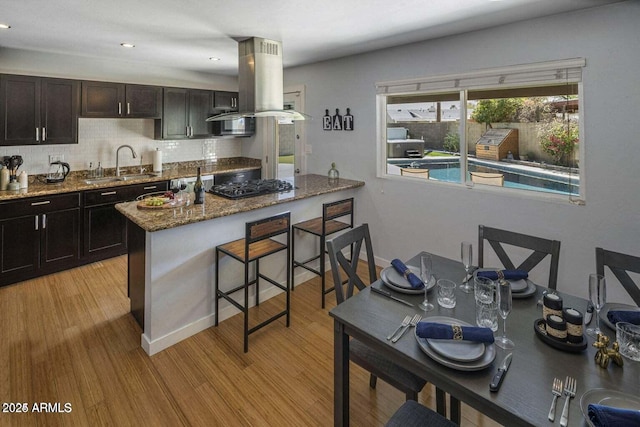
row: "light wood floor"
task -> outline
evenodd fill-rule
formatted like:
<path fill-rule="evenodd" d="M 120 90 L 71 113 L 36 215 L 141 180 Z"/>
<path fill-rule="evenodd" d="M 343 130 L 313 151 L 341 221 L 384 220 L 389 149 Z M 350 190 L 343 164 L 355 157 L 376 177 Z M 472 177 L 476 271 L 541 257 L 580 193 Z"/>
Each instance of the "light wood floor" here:
<path fill-rule="evenodd" d="M 161 426 L 330 426 L 333 422 L 333 321 L 327 313 L 335 304 L 332 294 L 326 310 L 319 309 L 319 280 L 312 280 L 296 287 L 292 295 L 292 320 L 290 328 L 284 327 L 284 318 L 251 335 L 249 354 L 242 352 L 242 318 L 236 316 L 150 357 L 140 348 L 141 330 L 130 314 L 126 288 L 126 257 L 120 257 L 61 273 L 0 288 L 0 397 L 3 407 L 0 413 L 0 426 L 126 426 L 130 425 Z M 404 401 L 403 394 L 379 380 L 377 390 L 369 389 L 367 372 L 351 365 L 351 418 L 353 426 L 381 426 Z M 496 426 L 494 422 L 463 405 L 463 426 Z M 267 316 L 283 303 L 279 296 L 251 310 L 253 317 Z M 419 396 L 422 403 L 435 408 L 433 387 L 429 384 Z M 32 412 L 34 406 L 45 402 L 53 412 Z M 28 413 L 15 413 L 16 404 L 27 404 Z"/>

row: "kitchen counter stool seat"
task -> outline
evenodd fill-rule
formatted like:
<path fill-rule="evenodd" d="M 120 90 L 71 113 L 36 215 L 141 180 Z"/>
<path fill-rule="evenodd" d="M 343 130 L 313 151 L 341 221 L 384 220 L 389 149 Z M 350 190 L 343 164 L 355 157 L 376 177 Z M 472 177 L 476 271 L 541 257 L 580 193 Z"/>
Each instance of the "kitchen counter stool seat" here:
<path fill-rule="evenodd" d="M 286 316 L 286 327 L 290 326 L 290 265 L 288 261 L 290 257 L 290 212 L 280 214 L 259 220 L 245 223 L 245 238 L 240 239 L 216 246 L 215 251 L 216 270 L 215 275 L 215 326 L 219 324 L 219 300 L 223 298 L 244 313 L 244 353 L 248 352 L 248 336 L 252 333 L 283 316 Z M 253 327 L 249 329 L 249 287 L 255 284 L 255 305 L 259 306 L 259 286 L 261 278 L 284 291 L 286 300 L 284 309 Z M 244 264 L 244 281 L 241 285 L 225 291 L 220 290 L 219 272 L 221 252 Z M 260 272 L 260 259 L 279 252 L 286 250 L 286 285 L 282 284 Z M 230 296 L 237 291 L 244 291 L 244 303 L 239 303 Z M 255 275 L 253 279 L 249 279 L 249 266 L 255 261 Z M 285 234 L 285 242 L 273 238 Z"/>
<path fill-rule="evenodd" d="M 321 307 L 325 308 L 325 295 L 334 290 L 334 287 L 326 288 L 325 269 L 326 237 L 340 231 L 353 228 L 354 202 L 354 197 L 342 200 L 323 204 L 323 216 L 300 222 L 292 225 L 292 270 L 294 271 L 296 267 L 301 267 L 321 277 Z M 303 261 L 297 261 L 295 258 L 295 241 L 296 231 L 306 232 L 319 238 L 319 253 L 310 258 Z M 319 259 L 319 268 L 317 269 L 310 266 L 309 263 Z"/>

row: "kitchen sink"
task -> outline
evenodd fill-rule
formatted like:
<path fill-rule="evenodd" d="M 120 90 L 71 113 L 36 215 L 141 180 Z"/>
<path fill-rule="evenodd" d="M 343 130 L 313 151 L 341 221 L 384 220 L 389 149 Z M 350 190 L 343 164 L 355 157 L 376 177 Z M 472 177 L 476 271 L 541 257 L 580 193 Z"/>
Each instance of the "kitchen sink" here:
<path fill-rule="evenodd" d="M 94 178 L 86 179 L 85 182 L 87 184 L 96 184 L 112 182 L 120 181 L 120 178 L 116 177 L 104 177 L 100 178 Z"/>
<path fill-rule="evenodd" d="M 95 178 L 90 178 L 85 180 L 85 184 L 96 184 L 112 182 L 123 181 L 127 181 L 139 179 L 143 179 L 157 177 L 157 174 L 147 173 L 143 173 L 139 174 L 132 174 L 122 175 L 118 177 L 114 176 Z"/>
<path fill-rule="evenodd" d="M 125 181 L 137 179 L 154 178 L 158 176 L 157 174 L 147 173 L 143 173 L 139 174 L 134 174 L 120 175 L 122 176 L 115 178 L 117 179 Z"/>

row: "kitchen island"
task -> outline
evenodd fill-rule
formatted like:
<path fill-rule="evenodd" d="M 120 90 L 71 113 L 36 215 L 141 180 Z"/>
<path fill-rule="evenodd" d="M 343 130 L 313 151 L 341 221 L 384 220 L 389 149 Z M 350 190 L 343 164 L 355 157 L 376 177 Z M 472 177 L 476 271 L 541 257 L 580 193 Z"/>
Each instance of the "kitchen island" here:
<path fill-rule="evenodd" d="M 150 356 L 214 324 L 214 300 L 215 246 L 244 237 L 246 222 L 289 211 L 293 223 L 321 215 L 321 204 L 354 196 L 356 190 L 365 184 L 361 181 L 342 179 L 330 184 L 326 176 L 316 175 L 295 176 L 292 191 L 233 200 L 205 193 L 205 204 L 165 209 L 139 209 L 136 201 L 116 205 L 116 209 L 128 219 L 129 260 L 128 264 L 129 292 L 132 313 L 143 329 L 141 345 Z M 222 261 L 221 282 L 225 288 L 241 283 L 243 276 L 241 265 L 225 257 Z M 284 284 L 286 277 L 286 257 L 284 253 L 272 255 L 272 261 L 261 265 L 261 271 Z M 301 238 L 295 243 L 301 257 L 312 254 L 315 245 Z M 223 320 L 239 312 L 232 306 L 221 300 L 219 318 Z M 279 294 L 280 290 L 265 283 L 260 289 L 260 299 L 264 300 Z"/>

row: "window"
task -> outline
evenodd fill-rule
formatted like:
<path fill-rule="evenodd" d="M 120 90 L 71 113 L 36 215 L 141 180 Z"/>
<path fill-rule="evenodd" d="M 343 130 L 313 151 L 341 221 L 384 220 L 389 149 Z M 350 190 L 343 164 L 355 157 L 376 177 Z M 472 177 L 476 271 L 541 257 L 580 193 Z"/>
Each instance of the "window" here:
<path fill-rule="evenodd" d="M 573 59 L 484 70 L 468 73 L 399 81 L 377 83 L 377 88 L 381 162 L 379 168 L 382 175 L 397 175 L 413 179 L 419 178 L 460 184 L 469 186 L 482 185 L 567 196 L 573 201 L 579 201 L 583 192 L 580 183 L 584 175 L 579 163 L 582 154 L 580 113 L 581 95 L 581 76 L 585 59 Z"/>

